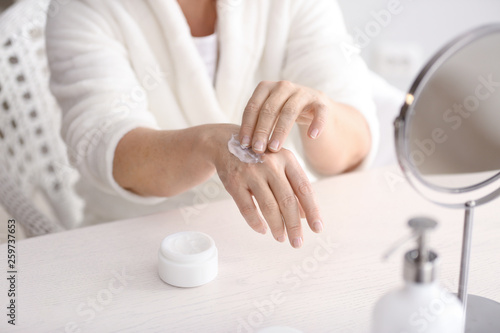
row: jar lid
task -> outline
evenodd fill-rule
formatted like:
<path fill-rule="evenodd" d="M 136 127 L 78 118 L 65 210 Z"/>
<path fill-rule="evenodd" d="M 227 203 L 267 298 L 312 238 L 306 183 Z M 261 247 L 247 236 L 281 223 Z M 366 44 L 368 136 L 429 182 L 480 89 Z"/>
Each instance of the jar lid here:
<path fill-rule="evenodd" d="M 176 233 L 168 236 L 162 242 L 159 250 L 158 259 L 158 270 L 160 278 L 165 282 L 176 287 L 196 287 L 207 283 L 211 281 L 216 277 L 218 270 L 218 253 L 213 239 L 204 233 L 190 231 Z"/>

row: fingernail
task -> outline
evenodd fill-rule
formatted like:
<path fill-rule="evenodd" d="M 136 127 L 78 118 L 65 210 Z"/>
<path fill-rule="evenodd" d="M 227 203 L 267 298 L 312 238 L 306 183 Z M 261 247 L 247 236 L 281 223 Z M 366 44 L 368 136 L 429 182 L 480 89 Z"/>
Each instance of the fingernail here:
<path fill-rule="evenodd" d="M 248 148 L 250 145 L 250 137 L 248 136 L 244 136 L 241 142 L 241 146 L 244 148 Z"/>
<path fill-rule="evenodd" d="M 278 237 L 277 240 L 282 243 L 283 242 L 286 240 L 286 236 L 284 235 L 282 235 Z"/>
<path fill-rule="evenodd" d="M 319 133 L 319 131 L 316 127 L 315 129 L 313 129 L 311 133 L 311 137 L 312 139 L 316 139 Z"/>
<path fill-rule="evenodd" d="M 277 151 L 279 146 L 279 141 L 275 139 L 275 140 L 272 141 L 269 147 L 272 150 Z"/>
<path fill-rule="evenodd" d="M 300 248 L 302 245 L 302 238 L 300 237 L 293 239 L 292 244 L 293 247 L 296 248 Z"/>
<path fill-rule="evenodd" d="M 323 231 L 323 226 L 322 222 L 318 220 L 313 223 L 313 230 L 318 233 L 319 233 Z"/>
<path fill-rule="evenodd" d="M 264 145 L 262 141 L 257 141 L 253 146 L 256 151 L 263 151 L 264 149 Z"/>
<path fill-rule="evenodd" d="M 267 230 L 264 228 L 262 228 L 258 230 L 258 232 L 264 235 L 265 235 Z"/>

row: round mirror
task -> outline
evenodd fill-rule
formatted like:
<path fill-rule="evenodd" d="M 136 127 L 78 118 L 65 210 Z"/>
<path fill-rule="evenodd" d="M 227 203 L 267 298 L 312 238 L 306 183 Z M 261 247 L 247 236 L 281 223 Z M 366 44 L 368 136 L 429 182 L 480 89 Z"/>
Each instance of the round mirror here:
<path fill-rule="evenodd" d="M 500 194 L 500 25 L 490 25 L 472 31 L 455 39 L 434 56 L 422 71 L 411 88 L 400 114 L 395 123 L 396 131 L 396 146 L 399 161 L 408 179 L 419 192 L 432 201 L 443 205 L 464 207 L 465 202 L 473 202 L 477 205 L 491 200 Z"/>
<path fill-rule="evenodd" d="M 447 45 L 431 59 L 419 75 L 408 93 L 400 114 L 395 123 L 396 147 L 399 162 L 406 177 L 416 190 L 429 200 L 445 206 L 465 208 L 458 296 L 466 309 L 466 332 L 500 332 L 500 304 L 486 298 L 468 294 L 467 290 L 474 207 L 492 200 L 500 195 L 500 23 L 476 29 L 461 36 Z"/>

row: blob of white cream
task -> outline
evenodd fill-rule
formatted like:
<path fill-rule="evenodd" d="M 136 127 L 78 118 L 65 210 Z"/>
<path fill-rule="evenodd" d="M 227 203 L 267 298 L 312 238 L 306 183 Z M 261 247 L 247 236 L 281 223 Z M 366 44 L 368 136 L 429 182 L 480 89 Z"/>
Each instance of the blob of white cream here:
<path fill-rule="evenodd" d="M 258 154 L 254 152 L 251 148 L 243 148 L 240 143 L 237 139 L 237 135 L 233 134 L 228 143 L 228 150 L 242 162 L 252 164 L 259 163 L 263 163 L 262 156 L 265 154 Z"/>

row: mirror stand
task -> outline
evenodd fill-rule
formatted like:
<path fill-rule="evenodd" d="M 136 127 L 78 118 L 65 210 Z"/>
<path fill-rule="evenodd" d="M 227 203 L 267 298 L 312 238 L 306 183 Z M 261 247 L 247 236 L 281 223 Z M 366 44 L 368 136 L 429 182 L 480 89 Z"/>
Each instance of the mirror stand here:
<path fill-rule="evenodd" d="M 465 309 L 467 305 L 467 295 L 468 279 L 470 258 L 472 234 L 473 218 L 475 203 L 474 201 L 468 201 L 465 205 L 466 209 L 465 210 L 464 227 L 463 231 L 462 246 L 461 256 L 460 271 L 459 282 L 458 297 L 463 304 Z"/>
<path fill-rule="evenodd" d="M 500 333 L 500 303 L 487 298 L 467 294 L 474 211 L 477 207 L 500 197 L 500 134 L 498 127 L 500 116 L 498 109 L 500 102 L 500 89 L 490 89 L 487 97 L 482 99 L 480 90 L 486 88 L 484 78 L 500 80 L 500 68 L 498 61 L 500 57 L 500 23 L 495 23 L 467 31 L 447 44 L 431 58 L 416 78 L 408 93 L 400 114 L 395 123 L 395 141 L 398 160 L 403 171 L 410 184 L 425 198 L 443 207 L 465 209 L 462 242 L 458 295 L 463 305 L 465 317 L 465 333 Z M 483 274 L 488 274 L 488 267 L 484 267 Z M 500 286 L 496 280 L 495 289 Z"/>
<path fill-rule="evenodd" d="M 468 201 L 465 205 L 465 213 L 463 234 L 460 269 L 458 296 L 464 307 L 465 329 L 465 333 L 484 332 L 500 332 L 500 304 L 490 299 L 475 295 L 468 295 L 467 292 L 469 269 L 472 236 L 474 209 L 476 205 L 475 201 Z"/>

